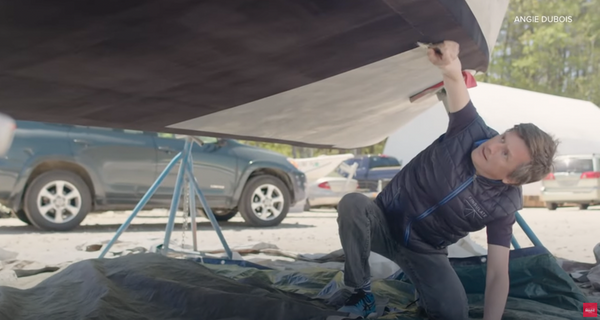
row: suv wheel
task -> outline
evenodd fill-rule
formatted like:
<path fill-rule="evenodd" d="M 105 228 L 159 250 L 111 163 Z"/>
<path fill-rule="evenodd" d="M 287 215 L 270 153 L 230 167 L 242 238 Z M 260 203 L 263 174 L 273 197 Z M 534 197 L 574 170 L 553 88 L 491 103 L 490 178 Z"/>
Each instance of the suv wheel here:
<path fill-rule="evenodd" d="M 229 211 L 215 213 L 215 216 L 216 220 L 221 222 L 228 221 L 237 215 L 238 211 L 237 209 L 233 209 Z"/>
<path fill-rule="evenodd" d="M 26 191 L 24 204 L 25 206 L 24 210 L 28 219 L 33 225 L 42 230 L 59 231 L 67 231 L 76 228 L 85 218 L 91 209 L 91 195 L 88 187 L 84 181 L 77 175 L 69 171 L 57 170 L 44 173 L 34 179 Z"/>
<path fill-rule="evenodd" d="M 286 185 L 279 179 L 273 176 L 267 175 L 262 175 L 251 178 L 246 184 L 242 193 L 239 205 L 240 212 L 246 223 L 259 227 L 275 226 L 281 223 L 289 211 L 290 201 L 290 193 Z"/>
<path fill-rule="evenodd" d="M 32 224 L 28 218 L 24 210 L 23 211 L 22 209 L 15 212 L 15 216 L 21 221 L 27 224 L 27 225 L 31 225 Z"/>
<path fill-rule="evenodd" d="M 225 222 L 228 221 L 237 215 L 238 211 L 237 208 L 229 210 L 211 209 L 217 221 L 221 222 Z M 202 207 L 199 211 L 203 217 L 207 218 L 208 220 L 208 216 L 203 208 Z"/>
<path fill-rule="evenodd" d="M 546 203 L 546 206 L 548 210 L 556 210 L 558 208 L 558 204 L 556 203 Z"/>

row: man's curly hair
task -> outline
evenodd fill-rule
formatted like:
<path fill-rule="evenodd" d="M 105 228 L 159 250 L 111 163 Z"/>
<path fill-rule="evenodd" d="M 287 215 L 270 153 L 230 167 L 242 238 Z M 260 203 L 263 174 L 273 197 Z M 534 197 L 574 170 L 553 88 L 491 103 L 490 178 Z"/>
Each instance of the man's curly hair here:
<path fill-rule="evenodd" d="M 525 143 L 530 153 L 531 158 L 531 162 L 521 165 L 509 175 L 509 178 L 514 181 L 514 184 L 519 185 L 540 181 L 553 171 L 554 160 L 557 150 L 559 142 L 551 136 L 533 124 L 529 123 L 521 123 L 506 131 L 509 132 L 515 132 Z"/>

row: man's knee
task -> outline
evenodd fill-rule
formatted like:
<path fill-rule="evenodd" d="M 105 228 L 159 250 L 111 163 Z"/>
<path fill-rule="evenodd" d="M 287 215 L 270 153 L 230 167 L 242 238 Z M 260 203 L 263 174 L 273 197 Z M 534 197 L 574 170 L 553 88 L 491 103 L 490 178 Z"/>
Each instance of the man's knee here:
<path fill-rule="evenodd" d="M 348 193 L 342 197 L 337 206 L 339 215 L 346 215 L 351 214 L 358 211 L 364 211 L 368 204 L 372 200 L 363 194 L 359 193 Z"/>

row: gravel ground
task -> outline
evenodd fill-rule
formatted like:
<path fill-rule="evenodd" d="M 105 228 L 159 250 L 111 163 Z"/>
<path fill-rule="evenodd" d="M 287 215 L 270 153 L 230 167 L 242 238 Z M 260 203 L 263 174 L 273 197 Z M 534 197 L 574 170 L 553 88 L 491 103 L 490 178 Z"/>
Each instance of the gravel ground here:
<path fill-rule="evenodd" d="M 62 265 L 79 260 L 98 257 L 99 252 L 87 252 L 79 250 L 78 247 L 97 243 L 108 242 L 127 217 L 129 212 L 107 212 L 100 214 L 91 214 L 78 229 L 64 233 L 42 232 L 15 219 L 0 219 L 0 248 L 18 253 L 17 259 L 38 262 L 44 264 L 58 264 Z M 264 242 L 273 244 L 283 250 L 304 253 L 327 253 L 341 248 L 338 236 L 336 217 L 337 213 L 333 210 L 316 210 L 309 212 L 295 212 L 290 214 L 281 225 L 273 228 L 252 228 L 245 226 L 239 215 L 222 225 L 223 234 L 231 247 L 242 246 L 252 242 Z M 561 208 L 555 212 L 544 209 L 524 209 L 521 214 L 545 246 L 558 257 L 585 262 L 595 262 L 592 250 L 595 244 L 600 243 L 600 207 L 593 207 L 583 212 L 575 208 Z M 167 216 L 165 210 L 144 211 L 134 219 L 134 223 L 122 234 L 118 248 L 146 247 L 162 243 Z M 200 250 L 221 249 L 220 243 L 208 220 L 201 218 L 198 225 L 198 240 Z M 178 216 L 172 237 L 172 241 L 180 243 L 182 239 L 182 218 Z M 516 226 L 515 234 L 522 246 L 531 245 L 522 230 Z M 485 230 L 471 234 L 472 239 L 485 247 Z M 185 234 L 184 244 L 191 244 L 191 231 Z"/>

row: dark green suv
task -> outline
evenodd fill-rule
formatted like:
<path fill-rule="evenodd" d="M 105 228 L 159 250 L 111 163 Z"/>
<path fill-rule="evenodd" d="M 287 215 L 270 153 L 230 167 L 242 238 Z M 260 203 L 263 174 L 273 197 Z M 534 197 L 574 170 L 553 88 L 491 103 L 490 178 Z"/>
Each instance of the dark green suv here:
<path fill-rule="evenodd" d="M 183 149 L 185 141 L 171 134 L 115 129 L 21 121 L 17 123 L 14 141 L 7 155 L 0 159 L 0 202 L 14 213 L 20 220 L 44 230 L 66 231 L 77 227 L 90 211 L 123 210 L 132 210 L 175 155 Z M 219 221 L 229 220 L 239 212 L 248 224 L 260 227 L 278 225 L 286 216 L 290 207 L 305 199 L 305 175 L 285 156 L 271 151 L 246 145 L 233 140 L 199 137 L 203 145 L 195 144 L 193 148 L 194 174 L 211 208 Z M 170 205 L 179 165 L 176 165 L 143 209 L 166 208 Z M 196 201 L 200 209 L 200 201 Z"/>

